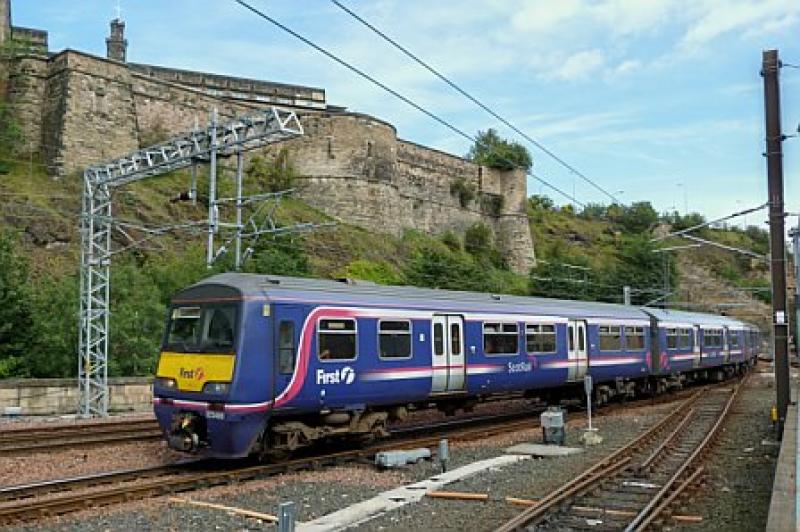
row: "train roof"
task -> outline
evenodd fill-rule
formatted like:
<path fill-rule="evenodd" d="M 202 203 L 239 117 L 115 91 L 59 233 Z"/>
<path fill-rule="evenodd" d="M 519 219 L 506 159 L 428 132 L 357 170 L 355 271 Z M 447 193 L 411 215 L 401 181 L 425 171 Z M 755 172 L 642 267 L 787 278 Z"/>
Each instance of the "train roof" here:
<path fill-rule="evenodd" d="M 678 310 L 645 307 L 643 310 L 657 319 L 668 324 L 683 325 L 696 325 L 714 327 L 730 327 L 748 329 L 754 329 L 751 325 L 731 317 Z"/>
<path fill-rule="evenodd" d="M 650 316 L 637 307 L 615 304 L 521 296 L 400 286 L 387 286 L 359 280 L 328 280 L 241 273 L 225 273 L 212 276 L 176 294 L 173 300 L 178 301 L 196 297 L 213 297 L 216 290 L 229 294 L 232 289 L 242 298 L 263 298 L 275 301 L 291 301 L 330 304 L 365 305 L 405 304 L 415 308 L 474 312 L 490 309 L 494 312 L 521 313 L 565 317 L 581 317 L 647 321 Z"/>

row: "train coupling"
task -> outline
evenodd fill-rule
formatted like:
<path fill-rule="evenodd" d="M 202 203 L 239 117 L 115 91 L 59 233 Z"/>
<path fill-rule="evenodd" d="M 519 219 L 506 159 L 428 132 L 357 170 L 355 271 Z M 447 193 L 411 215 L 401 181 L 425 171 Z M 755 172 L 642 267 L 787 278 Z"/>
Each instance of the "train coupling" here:
<path fill-rule="evenodd" d="M 168 438 L 168 444 L 170 448 L 183 452 L 193 452 L 198 450 L 200 445 L 200 433 L 204 431 L 204 419 L 194 413 L 185 412 L 177 415 L 173 420 L 171 433 Z"/>

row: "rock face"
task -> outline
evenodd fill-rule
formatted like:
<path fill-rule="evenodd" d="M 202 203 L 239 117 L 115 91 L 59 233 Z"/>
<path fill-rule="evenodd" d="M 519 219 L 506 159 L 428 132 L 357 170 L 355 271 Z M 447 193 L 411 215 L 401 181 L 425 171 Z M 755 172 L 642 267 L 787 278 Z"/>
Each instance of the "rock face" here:
<path fill-rule="evenodd" d="M 8 99 L 18 121 L 22 126 L 27 148 L 40 153 L 54 176 L 73 176 L 85 167 L 158 142 L 180 132 L 206 126 L 210 110 L 216 107 L 223 121 L 272 104 L 297 110 L 306 134 L 277 148 L 285 147 L 300 177 L 300 197 L 334 218 L 380 232 L 398 235 L 410 228 L 436 235 L 449 230 L 460 234 L 477 221 L 493 228 L 496 240 L 513 269 L 525 274 L 533 264 L 533 245 L 525 212 L 526 176 L 520 171 L 503 172 L 480 166 L 449 154 L 397 138 L 395 127 L 379 119 L 327 105 L 324 89 L 238 78 L 125 62 L 121 21 L 114 20 L 109 41 L 114 47 L 111 60 L 68 49 L 55 54 L 46 53 L 46 32 L 26 30 L 43 34 L 44 49 L 32 49 L 8 62 Z M 11 33 L 9 0 L 0 0 L 0 41 Z"/>

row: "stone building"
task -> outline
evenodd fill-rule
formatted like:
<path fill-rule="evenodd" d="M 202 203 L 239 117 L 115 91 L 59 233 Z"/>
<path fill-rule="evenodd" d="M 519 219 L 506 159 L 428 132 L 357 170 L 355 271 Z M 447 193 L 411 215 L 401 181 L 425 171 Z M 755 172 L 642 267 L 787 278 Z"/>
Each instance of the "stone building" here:
<path fill-rule="evenodd" d="M 71 49 L 53 53 L 48 50 L 47 32 L 11 26 L 11 0 L 0 0 L 0 44 L 15 40 L 26 43 L 4 67 L 9 75 L 3 96 L 23 130 L 27 146 L 33 146 L 55 176 L 72 176 L 87 165 L 113 158 L 197 125 L 204 126 L 210 110 L 216 107 L 224 120 L 270 104 L 296 110 L 304 126 L 305 136 L 285 144 L 301 182 L 299 195 L 307 202 L 335 218 L 376 231 L 397 235 L 409 227 L 434 234 L 450 231 L 462 232 L 478 221 L 491 227 L 512 268 L 525 274 L 533 264 L 533 245 L 525 212 L 526 177 L 522 171 L 504 172 L 477 165 L 459 157 L 397 138 L 395 127 L 383 120 L 327 104 L 325 89 L 168 68 L 127 62 L 125 23 L 119 18 L 112 20 L 106 59 Z M 466 202 L 456 191 L 468 189 L 472 192 Z"/>

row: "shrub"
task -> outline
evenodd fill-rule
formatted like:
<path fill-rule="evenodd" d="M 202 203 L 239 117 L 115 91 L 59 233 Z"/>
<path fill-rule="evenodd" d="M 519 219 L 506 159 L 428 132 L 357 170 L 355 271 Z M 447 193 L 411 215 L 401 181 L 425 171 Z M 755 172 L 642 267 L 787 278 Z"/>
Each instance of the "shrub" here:
<path fill-rule="evenodd" d="M 464 178 L 458 178 L 450 184 L 450 194 L 453 196 L 458 198 L 460 206 L 463 208 L 467 208 L 471 202 L 475 199 L 476 193 L 475 186 L 469 183 L 468 184 Z"/>
<path fill-rule="evenodd" d="M 527 148 L 518 142 L 505 140 L 498 135 L 496 130 L 490 128 L 484 132 L 478 131 L 476 141 L 467 154 L 466 158 L 478 164 L 503 170 L 510 170 L 518 168 L 529 171 L 534 163 Z"/>

